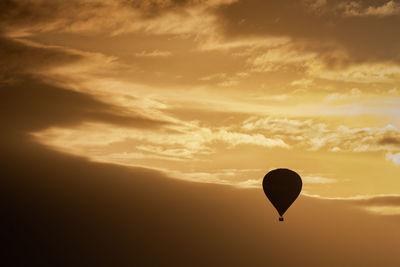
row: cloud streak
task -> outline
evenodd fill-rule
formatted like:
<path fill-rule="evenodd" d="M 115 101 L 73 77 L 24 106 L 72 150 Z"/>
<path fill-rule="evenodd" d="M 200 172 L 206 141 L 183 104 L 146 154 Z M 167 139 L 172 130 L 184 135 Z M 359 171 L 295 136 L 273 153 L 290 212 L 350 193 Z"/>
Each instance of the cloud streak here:
<path fill-rule="evenodd" d="M 361 195 L 350 197 L 323 197 L 316 195 L 312 195 L 304 194 L 311 197 L 329 200 L 346 202 L 352 205 L 362 209 L 368 212 L 379 215 L 387 215 L 396 216 L 400 215 L 400 195 L 396 194 L 367 195 Z"/>
<path fill-rule="evenodd" d="M 288 143 L 298 147 L 304 147 L 311 150 L 327 149 L 333 151 L 351 151 L 355 152 L 372 151 L 395 151 L 400 149 L 399 145 L 400 131 L 395 127 L 391 125 L 381 128 L 374 127 L 358 128 L 350 128 L 342 125 L 334 129 L 329 129 L 327 124 L 321 123 L 315 123 L 311 120 L 297 120 L 268 117 L 266 118 L 250 118 L 243 123 L 242 128 L 251 132 L 267 133 L 272 137 L 276 138 L 281 137 Z"/>

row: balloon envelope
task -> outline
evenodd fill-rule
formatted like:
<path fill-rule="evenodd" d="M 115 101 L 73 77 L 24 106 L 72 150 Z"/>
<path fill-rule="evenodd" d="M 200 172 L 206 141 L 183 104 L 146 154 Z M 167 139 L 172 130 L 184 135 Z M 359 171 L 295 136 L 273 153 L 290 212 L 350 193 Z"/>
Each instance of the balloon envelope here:
<path fill-rule="evenodd" d="M 264 192 L 270 201 L 278 212 L 280 216 L 284 216 L 283 215 L 296 199 L 300 193 L 302 188 L 302 181 L 299 175 L 295 172 L 291 170 L 287 169 L 276 169 L 267 173 L 264 178 L 263 182 L 263 186 Z M 281 222 L 284 218 L 280 218 Z"/>

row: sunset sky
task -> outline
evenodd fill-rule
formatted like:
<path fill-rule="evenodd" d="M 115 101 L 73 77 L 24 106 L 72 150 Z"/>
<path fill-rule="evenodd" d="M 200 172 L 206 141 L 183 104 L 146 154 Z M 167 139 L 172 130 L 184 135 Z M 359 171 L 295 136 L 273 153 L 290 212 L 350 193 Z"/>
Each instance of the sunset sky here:
<path fill-rule="evenodd" d="M 328 201 L 334 207 L 347 201 L 355 204 L 365 214 L 392 219 L 400 213 L 400 2 L 396 0 L 302 0 L 296 1 L 230 0 L 2 0 L 0 4 L 0 55 L 1 117 L 4 127 L 1 135 L 4 159 L 22 162 L 21 155 L 30 163 L 32 158 L 52 166 L 52 157 L 40 158 L 43 152 L 84 160 L 89 164 L 108 164 L 123 168 L 141 169 L 202 186 L 217 184 L 244 192 L 260 188 L 263 176 L 274 168 L 289 168 L 299 173 L 303 180 L 303 197 L 309 201 Z"/>

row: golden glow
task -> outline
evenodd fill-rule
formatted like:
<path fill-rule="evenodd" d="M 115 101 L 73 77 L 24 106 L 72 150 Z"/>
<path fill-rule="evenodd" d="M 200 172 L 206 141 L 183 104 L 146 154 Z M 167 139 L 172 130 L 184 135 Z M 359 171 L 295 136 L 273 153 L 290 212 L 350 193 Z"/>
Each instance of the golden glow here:
<path fill-rule="evenodd" d="M 11 24 L 5 26 L 6 37 L 32 48 L 55 51 L 80 58 L 60 64 L 51 64 L 30 71 L 45 81 L 72 91 L 89 95 L 111 106 L 104 116 L 125 117 L 118 122 L 88 116 L 81 123 L 57 125 L 31 132 L 37 141 L 56 150 L 86 157 L 92 160 L 161 170 L 175 177 L 198 182 L 230 184 L 241 187 L 258 186 L 264 174 L 272 168 L 285 167 L 297 170 L 305 180 L 305 193 L 327 197 L 345 197 L 397 193 L 400 185 L 400 110 L 400 64 L 392 47 L 383 47 L 381 42 L 361 42 L 367 35 L 362 27 L 357 38 L 351 30 L 353 20 L 379 20 L 383 23 L 399 13 L 399 5 L 393 1 L 373 6 L 352 2 L 332 5 L 325 1 L 299 1 L 297 8 L 304 8 L 306 16 L 300 17 L 298 23 L 291 17 L 277 16 L 267 20 L 249 15 L 248 10 L 254 10 L 250 2 L 221 0 L 185 2 L 157 1 L 151 4 L 136 4 L 129 8 L 123 1 L 83 0 L 89 8 L 66 7 L 69 11 L 33 24 Z M 46 14 L 47 10 L 39 2 L 32 7 Z M 370 207 L 370 211 L 388 213 L 387 209 Z M 301 25 L 315 24 L 315 29 L 303 29 Z M 327 23 L 314 24 L 322 18 L 326 18 Z M 269 13 L 269 7 L 259 7 Z"/>

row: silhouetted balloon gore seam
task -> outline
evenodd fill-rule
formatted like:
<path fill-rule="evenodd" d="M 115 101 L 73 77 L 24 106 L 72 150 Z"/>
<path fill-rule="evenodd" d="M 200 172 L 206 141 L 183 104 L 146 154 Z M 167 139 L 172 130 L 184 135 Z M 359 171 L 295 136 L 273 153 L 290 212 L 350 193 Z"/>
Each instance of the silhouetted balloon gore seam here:
<path fill-rule="evenodd" d="M 283 215 L 292 204 L 297 198 L 301 191 L 302 187 L 302 181 L 300 176 L 295 172 L 288 169 L 281 168 L 270 171 L 266 174 L 263 180 L 263 190 L 267 197 L 278 212 L 280 216 L 279 221 L 284 221 Z"/>

